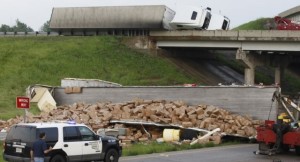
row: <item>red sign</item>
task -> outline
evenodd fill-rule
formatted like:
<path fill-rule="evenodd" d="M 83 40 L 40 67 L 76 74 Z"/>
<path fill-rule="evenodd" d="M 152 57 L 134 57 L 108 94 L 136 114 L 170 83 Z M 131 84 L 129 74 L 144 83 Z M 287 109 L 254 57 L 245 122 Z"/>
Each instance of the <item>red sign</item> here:
<path fill-rule="evenodd" d="M 27 97 L 16 97 L 16 107 L 20 109 L 29 109 L 30 107 L 30 99 Z"/>

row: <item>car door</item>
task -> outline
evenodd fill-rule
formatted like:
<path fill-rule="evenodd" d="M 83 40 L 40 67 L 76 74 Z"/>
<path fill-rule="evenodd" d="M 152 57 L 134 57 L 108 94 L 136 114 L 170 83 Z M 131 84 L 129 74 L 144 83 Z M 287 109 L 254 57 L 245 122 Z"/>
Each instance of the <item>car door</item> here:
<path fill-rule="evenodd" d="M 66 126 L 68 127 L 63 127 L 63 144 L 62 149 L 66 152 L 68 157 L 69 157 L 69 161 L 81 161 L 82 159 L 82 150 L 83 142 L 81 139 L 80 133 L 79 133 L 77 128 L 74 126 Z"/>
<path fill-rule="evenodd" d="M 88 161 L 99 160 L 102 149 L 101 141 L 97 135 L 87 127 L 83 126 L 79 126 L 78 129 L 80 133 L 82 141 L 83 141 L 83 146 L 82 144 L 83 151 L 83 155 L 82 157 L 83 161 Z"/>

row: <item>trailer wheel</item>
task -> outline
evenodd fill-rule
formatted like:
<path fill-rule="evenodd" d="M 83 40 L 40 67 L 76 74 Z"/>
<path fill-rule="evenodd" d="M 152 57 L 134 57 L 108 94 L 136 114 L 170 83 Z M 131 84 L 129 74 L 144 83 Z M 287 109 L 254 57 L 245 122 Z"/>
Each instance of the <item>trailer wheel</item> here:
<path fill-rule="evenodd" d="M 295 150 L 298 156 L 299 154 L 300 156 L 300 146 L 296 146 L 295 149 Z"/>

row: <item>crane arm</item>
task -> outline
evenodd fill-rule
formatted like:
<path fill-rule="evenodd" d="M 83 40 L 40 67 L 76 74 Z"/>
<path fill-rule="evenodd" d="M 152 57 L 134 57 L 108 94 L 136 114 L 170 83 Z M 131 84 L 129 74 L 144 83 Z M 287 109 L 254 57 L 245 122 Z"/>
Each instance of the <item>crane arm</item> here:
<path fill-rule="evenodd" d="M 275 91 L 273 95 L 272 101 L 276 100 L 275 99 L 279 102 L 277 103 L 281 103 L 281 104 L 284 108 L 286 112 L 287 112 L 289 116 L 294 122 L 298 122 L 298 121 L 295 117 L 290 109 L 287 105 L 287 104 L 289 105 L 299 112 L 300 112 L 300 110 L 299 106 L 298 106 L 293 102 L 289 99 L 285 97 L 282 97 L 279 91 Z"/>

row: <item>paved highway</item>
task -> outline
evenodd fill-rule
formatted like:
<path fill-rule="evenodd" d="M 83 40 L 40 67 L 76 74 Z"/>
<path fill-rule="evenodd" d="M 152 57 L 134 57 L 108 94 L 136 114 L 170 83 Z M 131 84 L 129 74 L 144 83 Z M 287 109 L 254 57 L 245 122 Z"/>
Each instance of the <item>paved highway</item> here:
<path fill-rule="evenodd" d="M 284 155 L 275 155 L 271 156 L 261 155 L 253 155 L 253 151 L 257 150 L 258 146 L 257 144 L 242 144 L 244 145 L 239 145 L 219 147 L 209 148 L 194 150 L 174 152 L 155 154 L 139 156 L 129 157 L 121 157 L 119 162 L 300 162 L 300 156 L 297 156 L 294 151 Z"/>

